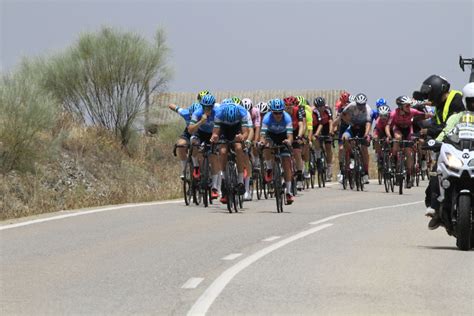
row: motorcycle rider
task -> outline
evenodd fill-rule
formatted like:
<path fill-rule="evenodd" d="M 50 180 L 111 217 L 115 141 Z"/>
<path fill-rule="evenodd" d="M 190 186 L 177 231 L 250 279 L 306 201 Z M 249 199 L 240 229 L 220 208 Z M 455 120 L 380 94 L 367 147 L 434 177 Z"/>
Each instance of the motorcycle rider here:
<path fill-rule="evenodd" d="M 428 128 L 427 134 L 434 138 L 443 139 L 445 134 L 449 133 L 459 120 L 462 112 L 466 109 L 470 111 L 474 110 L 472 102 L 474 95 L 474 88 L 471 84 L 467 84 L 463 89 L 464 97 L 460 91 L 450 90 L 450 85 L 448 81 L 440 76 L 432 75 L 423 82 L 420 92 L 431 101 L 435 107 L 435 115 L 433 125 Z M 427 226 L 431 230 L 438 228 L 441 224 L 441 220 L 438 211 L 440 207 L 440 203 L 437 199 L 440 193 L 439 188 L 439 178 L 435 175 L 430 177 L 430 182 L 426 190 L 425 203 L 428 208 L 425 215 L 432 218 Z M 436 163 L 431 171 L 436 171 Z"/>

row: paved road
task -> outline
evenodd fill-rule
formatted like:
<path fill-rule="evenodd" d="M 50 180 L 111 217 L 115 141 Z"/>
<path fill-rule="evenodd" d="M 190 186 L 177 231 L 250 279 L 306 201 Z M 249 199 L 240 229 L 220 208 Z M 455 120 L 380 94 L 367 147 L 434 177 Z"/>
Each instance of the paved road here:
<path fill-rule="evenodd" d="M 384 193 L 381 186 L 369 184 L 366 192 L 342 191 L 339 185 L 304 192 L 283 214 L 276 214 L 273 200 L 246 203 L 246 210 L 238 214 L 228 214 L 224 206 L 213 206 L 208 209 L 184 206 L 182 202 L 167 204 L 130 207 L 65 218 L 18 227 L 0 226 L 1 257 L 0 301 L 2 314 L 174 314 L 178 315 L 206 313 L 210 315 L 249 314 L 326 314 L 330 315 L 377 314 L 433 314 L 474 315 L 474 251 L 464 252 L 456 250 L 455 241 L 442 230 L 428 231 L 422 200 L 424 188 L 414 188 L 401 195 Z M 76 212 L 61 212 L 65 216 L 81 214 Z"/>

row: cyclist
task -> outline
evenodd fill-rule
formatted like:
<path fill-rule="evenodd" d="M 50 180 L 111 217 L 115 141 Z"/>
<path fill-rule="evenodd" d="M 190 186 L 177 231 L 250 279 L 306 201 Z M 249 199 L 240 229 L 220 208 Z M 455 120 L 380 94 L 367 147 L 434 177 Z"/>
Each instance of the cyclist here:
<path fill-rule="evenodd" d="M 258 166 L 258 155 L 257 148 L 253 144 L 259 141 L 261 124 L 260 110 L 256 107 L 253 106 L 252 100 L 248 98 L 242 99 L 242 103 L 245 109 L 249 112 L 253 127 L 249 129 L 249 135 L 246 142 L 250 148 L 250 153 L 252 161 L 253 166 Z M 248 157 L 246 163 L 247 175 L 244 180 L 245 184 L 246 193 L 244 195 L 244 200 L 250 200 L 250 179 L 252 170 Z"/>
<path fill-rule="evenodd" d="M 269 101 L 271 111 L 263 118 L 261 132 L 261 139 L 267 149 L 271 143 L 277 145 L 285 144 L 289 146 L 293 143 L 293 124 L 291 116 L 285 111 L 285 106 L 283 100 L 279 99 L 273 99 Z M 282 158 L 282 164 L 284 171 L 285 184 L 288 204 L 293 203 L 294 199 L 292 192 L 291 183 L 292 179 L 291 160 L 290 152 L 286 149 L 284 149 L 281 154 Z M 265 178 L 266 183 L 272 182 L 272 164 L 273 162 L 270 150 L 264 150 L 264 155 L 267 167 Z"/>
<path fill-rule="evenodd" d="M 377 118 L 378 118 L 379 114 L 378 109 L 382 106 L 384 106 L 388 104 L 384 98 L 379 98 L 376 102 L 376 108 L 371 110 L 371 120 L 372 126 Z"/>
<path fill-rule="evenodd" d="M 305 133 L 305 129 L 304 120 L 306 115 L 304 108 L 299 106 L 299 100 L 293 96 L 289 96 L 283 100 L 285 107 L 286 111 L 292 119 L 293 133 L 294 136 L 292 145 L 293 149 L 293 156 L 295 160 L 296 169 L 297 185 L 297 189 L 300 190 L 303 188 L 303 165 L 304 165 L 302 157 L 303 138 Z"/>
<path fill-rule="evenodd" d="M 353 100 L 355 96 L 351 95 L 347 92 L 342 92 L 340 97 L 336 103 L 335 107 L 337 115 L 335 120 L 333 122 L 333 129 L 332 134 L 338 134 L 338 147 L 339 167 L 339 172 L 337 176 L 338 182 L 342 183 L 342 171 L 344 167 L 342 164 L 342 159 L 340 159 L 344 154 L 344 149 L 342 140 L 342 136 L 344 132 L 349 126 L 344 120 L 341 120 L 343 110 L 350 104 L 354 102 Z"/>
<path fill-rule="evenodd" d="M 267 103 L 268 102 L 259 102 L 256 106 L 260 113 L 261 120 L 263 120 L 263 118 L 269 111 L 269 107 Z"/>
<path fill-rule="evenodd" d="M 305 113 L 304 124 L 305 132 L 303 138 L 302 154 L 303 168 L 303 176 L 308 179 L 310 178 L 309 170 L 310 148 L 310 143 L 312 146 L 313 130 L 313 108 L 309 104 L 307 100 L 302 96 L 296 96 L 299 106 L 304 108 Z M 299 189 L 300 191 L 303 187 L 302 182 Z"/>
<path fill-rule="evenodd" d="M 232 99 L 224 99 L 216 111 L 213 131 L 210 141 L 215 144 L 220 138 L 229 141 L 235 141 L 234 147 L 236 158 L 238 173 L 238 182 L 237 193 L 242 195 L 245 193 L 244 174 L 245 155 L 243 151 L 242 142 L 247 139 L 249 131 L 248 131 L 250 124 L 248 120 L 249 113 L 242 106 L 235 104 Z M 224 170 L 227 163 L 227 146 L 221 146 L 220 151 L 221 170 Z M 221 203 L 227 203 L 227 197 L 226 190 L 229 188 L 223 188 L 222 192 Z M 222 179 L 225 179 L 225 173 L 222 174 Z"/>
<path fill-rule="evenodd" d="M 360 93 L 355 96 L 355 102 L 346 106 L 342 113 L 341 117 L 349 126 L 344 132 L 342 138 L 344 145 L 347 158 L 349 158 L 349 153 L 351 150 L 351 146 L 348 141 L 351 138 L 356 137 L 365 138 L 367 142 L 362 145 L 362 151 L 361 149 L 364 172 L 363 180 L 365 184 L 369 184 L 368 175 L 368 168 L 369 162 L 368 147 L 369 135 L 371 127 L 371 109 L 367 102 L 366 94 Z M 345 160 L 347 165 L 349 163 L 349 159 Z"/>
<path fill-rule="evenodd" d="M 203 96 L 204 97 L 206 95 L 210 94 L 211 93 L 207 90 L 203 90 L 199 92 L 197 96 L 197 101 L 200 102 Z"/>
<path fill-rule="evenodd" d="M 180 136 L 176 143 L 176 150 L 179 161 L 180 159 L 182 170 L 180 178 L 184 180 L 184 174 L 186 166 L 187 158 L 187 150 L 186 145 L 190 144 L 191 135 L 188 131 L 188 127 L 190 123 L 192 114 L 197 110 L 201 108 L 201 105 L 198 103 L 194 103 L 187 108 L 182 108 L 172 103 L 168 105 L 169 109 L 179 114 L 186 122 L 186 126 L 183 132 Z M 197 167 L 199 166 L 198 162 L 193 159 L 193 167 Z M 200 170 L 196 170 L 197 173 Z M 198 176 L 198 174 L 195 175 Z"/>
<path fill-rule="evenodd" d="M 383 105 L 378 108 L 378 117 L 375 121 L 375 126 L 373 131 L 374 147 L 377 157 L 379 167 L 382 163 L 382 154 L 380 145 L 379 140 L 385 140 L 387 137 L 385 130 L 389 120 L 391 111 L 390 107 L 386 105 Z"/>
<path fill-rule="evenodd" d="M 326 100 L 322 97 L 318 97 L 314 99 L 313 122 L 313 131 L 315 131 L 314 135 L 316 139 L 320 136 L 333 136 L 333 118 L 332 111 L 326 104 Z M 332 181 L 332 139 L 326 139 L 324 144 L 326 152 L 327 162 L 327 181 Z M 315 152 L 316 158 L 320 158 L 320 142 L 316 140 L 315 145 L 316 150 Z"/>
<path fill-rule="evenodd" d="M 198 145 L 204 143 L 209 144 L 213 128 L 214 128 L 214 121 L 216 112 L 215 109 L 215 103 L 216 101 L 214 96 L 210 94 L 205 94 L 200 101 L 201 108 L 193 113 L 188 129 L 189 133 L 193 135 L 191 139 L 194 144 Z M 219 169 L 218 160 L 216 155 L 210 155 L 209 160 L 211 167 L 211 177 L 212 181 L 211 192 L 211 198 L 215 200 L 218 196 L 218 175 Z M 193 160 L 198 158 L 198 151 L 193 151 Z M 200 176 L 199 168 L 198 171 L 192 174 L 197 178 L 201 177 Z"/>
<path fill-rule="evenodd" d="M 412 140 L 413 126 L 412 122 L 414 117 L 419 116 L 424 116 L 425 119 L 432 117 L 431 113 L 425 113 L 412 108 L 411 109 L 412 99 L 407 96 L 399 96 L 396 101 L 398 108 L 391 113 L 388 124 L 385 129 L 388 141 L 392 138 L 392 132 L 394 137 L 397 141 L 406 140 Z M 412 148 L 406 147 L 405 151 L 407 167 L 407 189 L 410 189 L 413 185 L 414 179 L 411 175 L 413 165 Z M 392 156 L 396 158 L 396 154 L 400 147 L 399 143 L 394 143 L 392 149 Z"/>

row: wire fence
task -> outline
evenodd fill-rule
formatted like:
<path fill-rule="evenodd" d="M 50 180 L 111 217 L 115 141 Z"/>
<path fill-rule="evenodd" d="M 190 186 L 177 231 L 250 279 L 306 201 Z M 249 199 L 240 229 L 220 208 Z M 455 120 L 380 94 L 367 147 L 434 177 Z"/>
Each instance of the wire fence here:
<path fill-rule="evenodd" d="M 255 91 L 237 91 L 213 92 L 219 102 L 224 99 L 233 96 L 237 96 L 240 98 L 251 98 L 255 104 L 261 101 L 267 101 L 273 98 L 282 98 L 293 95 L 294 96 L 303 96 L 311 102 L 316 97 L 321 96 L 325 98 L 329 106 L 334 110 L 334 105 L 342 90 L 259 90 Z M 152 99 L 149 117 L 149 121 L 154 124 L 163 125 L 173 124 L 180 121 L 180 116 L 176 113 L 169 110 L 167 106 L 170 102 L 182 107 L 187 107 L 196 101 L 197 93 L 162 93 L 157 95 L 153 95 L 151 99 Z"/>

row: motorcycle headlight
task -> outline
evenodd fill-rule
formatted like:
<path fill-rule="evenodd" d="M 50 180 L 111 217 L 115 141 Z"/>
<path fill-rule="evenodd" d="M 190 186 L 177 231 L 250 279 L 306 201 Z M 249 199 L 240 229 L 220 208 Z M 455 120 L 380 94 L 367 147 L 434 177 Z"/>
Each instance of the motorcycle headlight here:
<path fill-rule="evenodd" d="M 449 153 L 446 153 L 446 157 L 447 159 L 446 163 L 448 167 L 456 169 L 458 169 L 462 168 L 463 164 L 463 162 L 459 159 L 453 155 Z"/>

